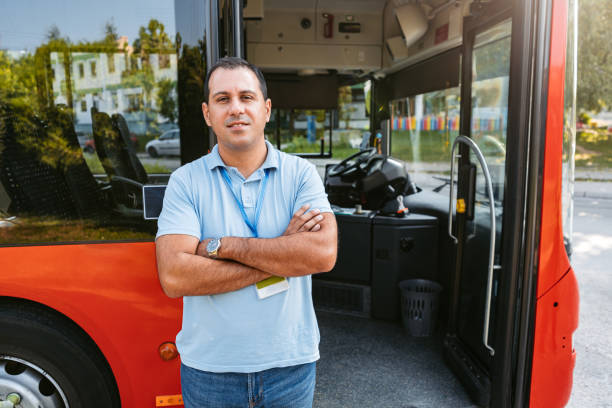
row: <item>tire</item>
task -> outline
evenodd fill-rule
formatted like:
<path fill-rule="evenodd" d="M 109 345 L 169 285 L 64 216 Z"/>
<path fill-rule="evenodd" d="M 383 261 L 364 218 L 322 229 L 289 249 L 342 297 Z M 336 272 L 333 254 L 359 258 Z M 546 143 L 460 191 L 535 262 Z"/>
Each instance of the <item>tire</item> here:
<path fill-rule="evenodd" d="M 99 350 L 80 328 L 67 319 L 41 307 L 20 303 L 1 301 L 0 306 L 0 382 L 0 394 L 17 393 L 23 398 L 20 406 L 27 407 L 54 408 L 84 408 L 121 407 L 116 385 L 109 367 Z"/>
<path fill-rule="evenodd" d="M 159 157 L 159 155 L 157 151 L 154 147 L 149 147 L 147 151 L 150 157 L 155 158 Z"/>

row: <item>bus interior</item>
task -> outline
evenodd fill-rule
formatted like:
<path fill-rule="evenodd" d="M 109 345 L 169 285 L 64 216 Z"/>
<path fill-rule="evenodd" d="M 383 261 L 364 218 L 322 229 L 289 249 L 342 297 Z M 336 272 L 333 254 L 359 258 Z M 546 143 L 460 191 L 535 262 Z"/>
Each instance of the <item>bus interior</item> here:
<path fill-rule="evenodd" d="M 265 137 L 280 150 L 305 157 L 317 166 L 337 217 L 340 235 L 338 261 L 332 272 L 313 276 L 313 295 L 321 332 L 321 354 L 315 400 L 317 406 L 486 406 L 491 402 L 492 379 L 497 376 L 492 349 L 505 334 L 495 320 L 500 292 L 502 221 L 504 202 L 512 20 L 511 2 L 486 0 L 248 0 L 211 2 L 193 0 L 170 2 L 170 21 L 142 26 L 137 43 L 111 31 L 105 40 L 72 42 L 61 36 L 52 37 L 25 56 L 2 54 L 12 72 L 29 64 L 28 91 L 12 89 L 0 101 L 0 215 L 0 244 L 52 242 L 151 241 L 156 229 L 155 214 L 144 214 L 142 186 L 164 186 L 172 170 L 207 153 L 215 139 L 201 117 L 202 92 L 207 62 L 225 55 L 240 55 L 263 70 L 272 104 L 272 115 Z M 400 281 L 420 278 L 442 285 L 433 335 L 426 337 L 408 336 L 403 326 Z M 377 169 L 391 157 L 403 184 L 382 183 L 396 192 L 375 204 L 366 202 L 354 186 Z M 463 159 L 455 171 L 473 183 L 456 183 L 451 172 L 451 153 L 460 134 L 471 137 L 479 151 L 458 147 Z M 449 195 L 456 187 L 467 204 L 467 217 L 458 230 L 451 225 L 460 205 Z M 177 128 L 180 132 L 180 157 L 164 149 L 163 144 L 179 143 L 159 136 Z M 406 208 L 399 214 L 377 211 L 390 201 Z M 344 165 L 353 171 L 338 175 L 338 163 L 356 153 L 360 156 Z M 160 201 L 159 189 L 152 189 L 151 202 Z"/>

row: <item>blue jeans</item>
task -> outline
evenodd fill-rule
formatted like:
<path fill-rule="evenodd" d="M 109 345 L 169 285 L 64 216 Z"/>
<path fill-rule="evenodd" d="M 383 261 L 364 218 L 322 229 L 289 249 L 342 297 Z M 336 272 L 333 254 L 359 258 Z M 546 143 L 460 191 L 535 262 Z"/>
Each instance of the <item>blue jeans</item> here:
<path fill-rule="evenodd" d="M 215 373 L 198 370 L 181 364 L 181 383 L 183 400 L 186 408 L 311 408 L 313 403 L 316 374 L 316 362 L 299 365 L 279 368 L 274 368 L 254 373 Z"/>

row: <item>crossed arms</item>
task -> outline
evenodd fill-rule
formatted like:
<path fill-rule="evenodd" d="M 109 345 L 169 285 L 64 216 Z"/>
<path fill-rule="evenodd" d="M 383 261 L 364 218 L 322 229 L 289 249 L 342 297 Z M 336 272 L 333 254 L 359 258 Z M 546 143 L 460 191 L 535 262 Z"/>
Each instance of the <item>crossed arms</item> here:
<path fill-rule="evenodd" d="M 209 239 L 199 242 L 197 238 L 189 235 L 171 234 L 160 236 L 156 241 L 156 249 L 158 273 L 162 288 L 167 296 L 174 298 L 185 296 L 208 295 L 234 291 L 255 283 L 274 275 L 288 277 L 302 276 L 331 270 L 335 264 L 337 251 L 337 228 L 334 215 L 330 213 L 319 214 L 318 210 L 307 211 L 307 205 L 296 212 L 282 236 L 275 238 L 255 238 L 223 237 L 217 259 L 211 259 L 207 257 L 206 245 Z"/>

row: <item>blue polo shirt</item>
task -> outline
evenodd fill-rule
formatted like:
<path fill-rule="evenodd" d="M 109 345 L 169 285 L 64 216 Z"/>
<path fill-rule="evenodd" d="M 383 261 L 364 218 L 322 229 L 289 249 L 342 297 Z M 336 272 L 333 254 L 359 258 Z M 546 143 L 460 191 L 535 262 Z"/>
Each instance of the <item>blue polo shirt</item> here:
<path fill-rule="evenodd" d="M 182 363 L 196 369 L 213 372 L 238 372 L 245 373 L 318 361 L 319 332 L 311 296 L 311 276 L 289 277 L 289 290 L 260 300 L 253 285 L 228 293 L 205 296 L 183 296 L 183 315 L 182 328 L 176 339 Z M 305 160 L 279 151 L 266 141 L 268 152 L 263 165 L 246 179 L 233 167 L 226 166 L 219 155 L 217 146 L 207 155 L 181 167 L 171 174 L 165 194 L 162 211 L 159 217 L 157 237 L 167 234 L 185 234 L 194 236 L 199 240 L 225 236 L 252 237 L 253 233 L 245 223 L 235 199 L 224 180 L 220 169 L 225 168 L 230 179 L 234 193 L 241 200 L 248 217 L 253 223 L 256 203 L 266 168 L 269 173 L 257 229 L 259 238 L 274 238 L 282 235 L 294 213 L 303 205 L 307 203 L 323 212 L 331 212 L 322 182 L 314 166 Z"/>

